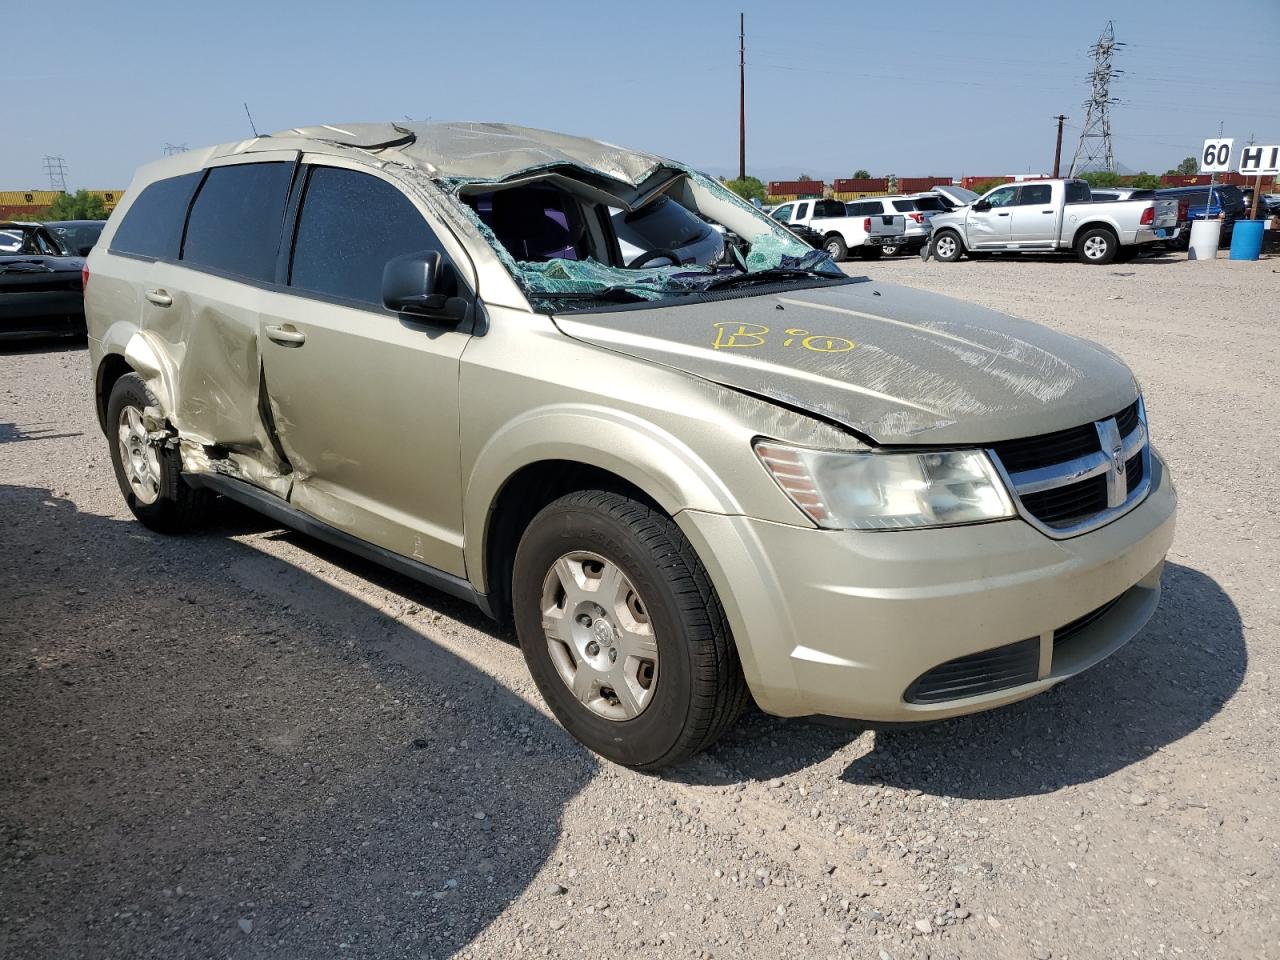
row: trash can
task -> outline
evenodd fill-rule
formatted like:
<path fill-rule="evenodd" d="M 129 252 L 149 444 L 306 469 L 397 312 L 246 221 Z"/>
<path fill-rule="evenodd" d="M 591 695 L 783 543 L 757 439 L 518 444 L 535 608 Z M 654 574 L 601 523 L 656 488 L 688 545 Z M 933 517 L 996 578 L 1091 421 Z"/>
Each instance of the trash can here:
<path fill-rule="evenodd" d="M 1258 220 L 1237 220 L 1234 225 L 1229 257 L 1233 260 L 1258 260 L 1261 252 L 1266 221 L 1258 218 Z"/>
<path fill-rule="evenodd" d="M 1215 260 L 1219 245 L 1222 223 L 1217 218 L 1192 221 L 1189 240 L 1188 255 L 1188 260 Z"/>

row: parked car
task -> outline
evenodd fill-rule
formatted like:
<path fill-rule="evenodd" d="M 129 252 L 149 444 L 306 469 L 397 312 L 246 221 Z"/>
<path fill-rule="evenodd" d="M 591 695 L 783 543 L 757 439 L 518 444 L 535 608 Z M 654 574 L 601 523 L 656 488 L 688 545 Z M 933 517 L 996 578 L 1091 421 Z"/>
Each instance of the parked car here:
<path fill-rule="evenodd" d="M 197 527 L 217 494 L 476 604 L 514 627 L 538 691 L 569 732 L 610 760 L 650 770 L 678 762 L 714 741 L 751 699 L 780 716 L 830 715 L 886 722 L 934 720 L 994 707 L 1039 693 L 1100 661 L 1134 637 L 1156 608 L 1176 502 L 1167 468 L 1148 441 L 1145 407 L 1134 374 L 1112 353 L 1076 337 L 922 291 L 852 277 L 716 181 L 669 160 L 597 141 L 500 124 L 408 123 L 308 127 L 168 157 L 141 169 L 87 261 L 90 383 L 122 496 L 139 522 L 172 534 Z M 678 207 L 662 214 L 672 233 L 645 232 L 648 264 L 627 260 L 609 229 L 609 209 L 639 210 L 659 195 Z M 659 264 L 705 216 L 749 244 L 718 265 Z"/>
<path fill-rule="evenodd" d="M 14 230 L 0 230 L 0 253 L 14 253 L 22 246 L 23 240 L 23 236 L 21 232 Z"/>
<path fill-rule="evenodd" d="M 71 221 L 55 221 L 47 222 L 43 225 L 60 240 L 62 245 L 72 253 L 79 256 L 87 256 L 99 238 L 106 222 L 105 220 L 75 220 Z"/>
<path fill-rule="evenodd" d="M 852 252 L 865 259 L 880 257 L 882 251 L 879 245 L 889 235 L 905 233 L 904 218 L 879 222 L 874 233 L 872 215 L 867 214 L 852 216 L 844 202 L 832 199 L 810 199 L 781 204 L 769 214 L 772 218 L 789 226 L 803 224 L 823 235 L 823 249 L 837 262 L 844 260 Z"/>
<path fill-rule="evenodd" d="M 881 252 L 888 257 L 903 251 L 918 252 L 928 241 L 931 228 L 931 220 L 934 214 L 944 212 L 948 209 L 939 196 L 927 193 L 911 195 L 897 195 L 862 199 L 846 204 L 848 212 L 853 217 L 877 217 L 883 215 L 902 215 L 904 230 L 898 237 L 885 239 L 880 244 Z"/>
<path fill-rule="evenodd" d="M 0 340 L 55 335 L 83 335 L 85 328 L 82 291 L 83 258 L 74 255 L 40 223 L 1 222 L 0 236 L 18 236 L 16 247 L 0 254 Z"/>
<path fill-rule="evenodd" d="M 1085 264 L 1103 264 L 1135 257 L 1141 246 L 1177 235 L 1174 208 L 1149 200 L 1094 202 L 1087 181 L 1057 179 L 1005 184 L 993 189 L 971 205 L 932 217 L 932 253 L 946 263 L 964 256 L 994 252 L 1074 253 Z"/>
<path fill-rule="evenodd" d="M 1205 218 L 1222 220 L 1221 244 L 1228 244 L 1233 232 L 1234 221 L 1248 216 L 1248 211 L 1240 188 L 1232 185 L 1215 185 L 1167 188 L 1156 191 L 1158 199 L 1176 203 L 1179 234 L 1169 244 L 1184 249 L 1189 245 L 1191 223 Z"/>

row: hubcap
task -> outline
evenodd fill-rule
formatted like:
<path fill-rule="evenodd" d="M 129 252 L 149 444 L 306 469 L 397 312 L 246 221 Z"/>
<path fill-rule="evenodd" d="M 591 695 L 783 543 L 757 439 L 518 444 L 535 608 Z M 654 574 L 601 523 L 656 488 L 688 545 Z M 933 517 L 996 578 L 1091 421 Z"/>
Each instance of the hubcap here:
<path fill-rule="evenodd" d="M 1085 242 L 1084 247 L 1086 255 L 1092 259 L 1098 259 L 1106 254 L 1108 246 L 1107 242 L 1102 238 L 1096 236 L 1088 238 Z"/>
<path fill-rule="evenodd" d="M 945 257 L 951 257 L 955 252 L 955 240 L 949 237 L 943 237 L 938 240 L 936 244 L 936 253 Z"/>
<path fill-rule="evenodd" d="M 651 702 L 658 676 L 658 649 L 646 605 L 619 566 L 594 553 L 576 550 L 559 558 L 545 577 L 542 594 L 542 621 L 549 653 L 561 679 L 583 705 L 606 720 L 625 721 L 639 716 Z"/>
<path fill-rule="evenodd" d="M 838 256 L 839 254 L 839 246 L 834 242 L 829 242 L 826 246 L 826 252 L 833 257 Z"/>
<path fill-rule="evenodd" d="M 142 413 L 136 406 L 128 405 L 121 410 L 118 425 L 118 434 L 121 464 L 132 492 L 139 502 L 145 505 L 153 504 L 159 498 L 161 477 L 158 451 L 155 444 L 150 441 L 143 422 Z"/>

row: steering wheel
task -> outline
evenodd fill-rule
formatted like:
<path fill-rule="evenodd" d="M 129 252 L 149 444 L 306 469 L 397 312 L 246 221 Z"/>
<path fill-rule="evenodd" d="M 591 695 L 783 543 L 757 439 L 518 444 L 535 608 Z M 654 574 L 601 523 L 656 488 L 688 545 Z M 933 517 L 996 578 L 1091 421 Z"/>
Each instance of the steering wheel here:
<path fill-rule="evenodd" d="M 645 252 L 634 259 L 627 267 L 632 269 L 640 267 L 655 259 L 667 259 L 671 261 L 671 265 L 676 266 L 681 266 L 681 261 L 678 254 L 671 250 L 666 248 L 657 248 Z"/>

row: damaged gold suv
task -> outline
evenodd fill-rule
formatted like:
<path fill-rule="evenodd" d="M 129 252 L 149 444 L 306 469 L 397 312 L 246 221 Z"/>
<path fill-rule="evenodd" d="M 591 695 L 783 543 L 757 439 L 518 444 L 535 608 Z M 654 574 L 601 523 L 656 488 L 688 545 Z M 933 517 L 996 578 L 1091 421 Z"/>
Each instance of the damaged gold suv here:
<path fill-rule="evenodd" d="M 313 126 L 169 157 L 140 171 L 88 260 L 86 302 L 97 407 L 122 492 L 139 521 L 175 533 L 197 524 L 216 495 L 232 499 L 512 620 L 537 687 L 566 729 L 606 758 L 646 769 L 675 763 L 706 747 L 733 722 L 750 694 L 766 712 L 896 722 L 950 717 L 1029 697 L 1094 664 L 1134 637 L 1153 612 L 1176 512 L 1172 481 L 1149 441 L 1140 388 L 1123 362 L 1098 346 L 1013 318 L 910 289 L 853 277 L 713 180 L 674 162 L 590 140 L 498 124 Z"/>

